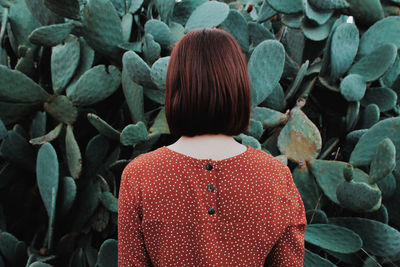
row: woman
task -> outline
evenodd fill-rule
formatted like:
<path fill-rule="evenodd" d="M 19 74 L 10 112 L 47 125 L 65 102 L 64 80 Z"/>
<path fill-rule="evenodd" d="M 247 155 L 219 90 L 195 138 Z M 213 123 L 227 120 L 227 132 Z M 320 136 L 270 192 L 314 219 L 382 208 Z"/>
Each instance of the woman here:
<path fill-rule="evenodd" d="M 118 267 L 143 266 L 303 266 L 304 249 L 304 235 L 307 224 L 303 202 L 295 185 L 289 168 L 271 155 L 262 150 L 238 143 L 232 136 L 247 131 L 250 118 L 250 85 L 246 63 L 240 47 L 234 38 L 224 30 L 213 28 L 202 28 L 186 33 L 173 48 L 167 71 L 165 97 L 165 112 L 171 135 L 180 136 L 175 143 L 138 156 L 127 165 L 122 174 L 119 197 L 118 224 Z"/>

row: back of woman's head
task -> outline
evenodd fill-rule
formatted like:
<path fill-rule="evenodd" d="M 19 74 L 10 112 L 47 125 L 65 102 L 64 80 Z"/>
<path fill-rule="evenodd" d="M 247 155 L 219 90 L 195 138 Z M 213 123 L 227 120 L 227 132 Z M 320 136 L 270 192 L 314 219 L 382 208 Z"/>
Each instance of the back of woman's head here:
<path fill-rule="evenodd" d="M 193 30 L 187 33 L 177 42 L 172 50 L 166 77 L 165 104 L 165 112 L 171 135 L 180 136 L 192 136 L 204 134 L 216 134 L 237 135 L 248 130 L 250 118 L 250 83 L 247 70 L 247 64 L 240 47 L 234 37 L 224 30 L 216 28 L 203 28 Z"/>

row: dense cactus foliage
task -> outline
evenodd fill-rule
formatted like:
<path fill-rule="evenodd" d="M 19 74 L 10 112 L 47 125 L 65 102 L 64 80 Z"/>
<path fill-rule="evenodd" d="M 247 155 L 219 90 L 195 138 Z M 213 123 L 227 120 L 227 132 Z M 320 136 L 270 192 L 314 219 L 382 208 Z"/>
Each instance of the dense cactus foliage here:
<path fill-rule="evenodd" d="M 307 220 L 305 266 L 395 266 L 400 263 L 400 152 L 400 75 L 400 2 L 396 0 L 275 0 L 224 2 L 200 0 L 1 0 L 0 61 L 0 266 L 116 266 L 118 194 L 121 173 L 126 164 L 136 156 L 172 142 L 164 112 L 165 75 L 172 46 L 189 30 L 204 27 L 218 27 L 231 33 L 239 43 L 248 62 L 251 85 L 251 123 L 248 131 L 234 137 L 237 141 L 268 152 L 289 166 L 306 208 Z"/>

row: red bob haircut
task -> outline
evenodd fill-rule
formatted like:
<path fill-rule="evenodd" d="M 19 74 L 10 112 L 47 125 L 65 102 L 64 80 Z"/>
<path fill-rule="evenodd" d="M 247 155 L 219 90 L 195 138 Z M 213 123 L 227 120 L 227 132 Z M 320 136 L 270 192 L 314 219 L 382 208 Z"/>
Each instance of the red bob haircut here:
<path fill-rule="evenodd" d="M 237 135 L 247 132 L 250 121 L 251 104 L 250 99 L 250 82 L 246 62 L 240 46 L 231 34 L 224 30 L 216 28 L 203 28 L 190 31 L 183 36 L 175 45 L 171 53 L 166 76 L 165 103 L 165 113 L 171 136 L 194 136 L 204 134 L 216 134 Z"/>

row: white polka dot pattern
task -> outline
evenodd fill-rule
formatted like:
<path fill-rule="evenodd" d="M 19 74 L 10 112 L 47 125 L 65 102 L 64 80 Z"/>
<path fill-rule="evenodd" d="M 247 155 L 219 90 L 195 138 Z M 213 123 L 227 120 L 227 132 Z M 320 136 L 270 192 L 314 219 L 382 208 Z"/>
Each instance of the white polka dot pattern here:
<path fill-rule="evenodd" d="M 172 150 L 164 146 L 150 152 L 139 155 L 126 166 L 122 172 L 118 203 L 118 267 L 147 266 L 274 266 L 303 266 L 304 252 L 304 235 L 307 223 L 303 201 L 295 185 L 289 168 L 277 159 L 265 152 L 247 145 L 247 150 L 239 155 L 220 160 L 194 158 Z"/>

